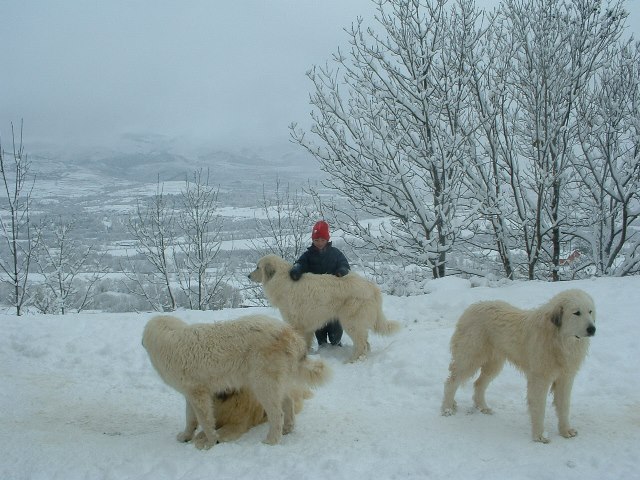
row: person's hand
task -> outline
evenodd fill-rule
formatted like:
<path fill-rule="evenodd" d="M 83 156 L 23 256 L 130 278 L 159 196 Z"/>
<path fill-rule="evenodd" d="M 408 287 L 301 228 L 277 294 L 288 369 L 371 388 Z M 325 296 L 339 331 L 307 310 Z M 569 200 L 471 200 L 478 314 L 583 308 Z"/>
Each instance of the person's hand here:
<path fill-rule="evenodd" d="M 289 273 L 290 277 L 293 281 L 298 281 L 301 277 L 302 273 L 299 270 L 295 269 L 291 269 Z"/>

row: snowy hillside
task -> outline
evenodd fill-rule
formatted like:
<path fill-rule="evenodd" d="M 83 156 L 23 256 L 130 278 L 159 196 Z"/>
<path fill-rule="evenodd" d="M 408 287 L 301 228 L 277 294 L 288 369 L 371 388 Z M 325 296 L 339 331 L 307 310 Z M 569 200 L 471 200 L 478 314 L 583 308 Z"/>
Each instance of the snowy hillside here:
<path fill-rule="evenodd" d="M 429 282 L 425 294 L 407 298 L 384 296 L 384 309 L 388 316 L 403 323 L 403 331 L 392 337 L 371 337 L 372 351 L 368 359 L 354 364 L 343 364 L 352 346 L 345 336 L 345 347 L 324 349 L 318 353 L 334 370 L 333 380 L 316 391 L 297 418 L 296 429 L 277 446 L 263 445 L 267 425 L 256 427 L 236 441 L 202 451 L 174 439 L 184 424 L 183 398 L 160 381 L 140 343 L 143 326 L 152 314 L 87 314 L 60 316 L 0 316 L 5 333 L 0 338 L 0 452 L 0 479 L 36 479 L 310 479 L 429 478 L 440 479 L 637 479 L 640 465 L 640 378 L 637 371 L 640 276 L 560 283 L 524 282 L 506 283 L 500 286 L 472 288 L 466 280 L 451 278 Z M 580 434 L 570 441 L 557 435 L 555 414 L 549 398 L 545 427 L 552 442 L 547 445 L 531 442 L 525 398 L 525 378 L 508 366 L 487 390 L 487 399 L 496 412 L 490 417 L 471 411 L 471 384 L 458 391 L 459 413 L 453 417 L 441 417 L 439 410 L 449 360 L 448 343 L 458 316 L 468 304 L 485 299 L 503 299 L 523 307 L 535 307 L 565 288 L 583 288 L 595 298 L 598 314 L 598 330 L 585 363 L 576 379 L 572 399 L 571 421 Z M 187 322 L 211 322 L 258 312 L 280 316 L 271 307 L 210 312 L 178 312 Z"/>

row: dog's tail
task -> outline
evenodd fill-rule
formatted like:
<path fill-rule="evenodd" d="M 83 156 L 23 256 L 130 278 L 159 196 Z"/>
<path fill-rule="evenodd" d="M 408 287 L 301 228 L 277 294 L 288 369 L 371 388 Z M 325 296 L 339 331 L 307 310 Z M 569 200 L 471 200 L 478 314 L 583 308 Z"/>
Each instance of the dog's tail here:
<path fill-rule="evenodd" d="M 373 326 L 373 331 L 380 335 L 389 335 L 393 334 L 397 332 L 401 329 L 401 323 L 387 319 L 383 312 L 381 307 L 379 306 L 376 320 Z"/>
<path fill-rule="evenodd" d="M 331 377 L 331 369 L 321 360 L 312 360 L 305 355 L 300 361 L 298 365 L 298 381 L 303 384 L 309 386 L 318 386 L 327 382 Z"/>

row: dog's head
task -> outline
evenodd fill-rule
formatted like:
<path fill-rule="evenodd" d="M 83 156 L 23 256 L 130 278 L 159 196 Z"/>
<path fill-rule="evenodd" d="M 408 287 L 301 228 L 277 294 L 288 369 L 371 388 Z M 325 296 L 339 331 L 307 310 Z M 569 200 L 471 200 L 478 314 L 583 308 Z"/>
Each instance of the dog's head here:
<path fill-rule="evenodd" d="M 255 269 L 248 275 L 249 279 L 259 283 L 264 284 L 270 280 L 275 275 L 278 270 L 278 266 L 285 261 L 274 255 L 268 255 L 263 257 L 259 260 Z"/>
<path fill-rule="evenodd" d="M 596 315 L 595 306 L 592 298 L 584 291 L 577 289 L 573 289 L 562 292 L 554 297 L 550 302 L 550 319 L 553 324 L 557 326 L 561 334 L 567 336 L 581 338 L 595 336 L 596 328 Z"/>

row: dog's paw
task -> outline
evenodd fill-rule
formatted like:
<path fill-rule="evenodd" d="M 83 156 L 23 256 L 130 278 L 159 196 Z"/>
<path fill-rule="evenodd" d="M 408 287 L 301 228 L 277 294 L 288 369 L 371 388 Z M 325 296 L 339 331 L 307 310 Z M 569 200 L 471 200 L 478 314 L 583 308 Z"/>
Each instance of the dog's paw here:
<path fill-rule="evenodd" d="M 193 436 L 193 432 L 187 432 L 186 431 L 179 433 L 176 437 L 177 441 L 182 443 L 186 443 L 192 440 Z"/>
<path fill-rule="evenodd" d="M 576 437 L 578 433 L 577 430 L 576 430 L 572 428 L 567 428 L 569 429 L 562 430 L 560 431 L 560 435 L 566 438 L 571 438 Z"/>
<path fill-rule="evenodd" d="M 213 447 L 217 443 L 217 439 L 213 441 L 210 441 L 204 431 L 202 431 L 197 434 L 193 440 L 194 446 L 200 450 L 207 450 Z"/>
<path fill-rule="evenodd" d="M 288 424 L 286 422 L 283 426 L 283 435 L 286 435 L 290 433 L 294 430 L 294 424 L 292 423 Z"/>
<path fill-rule="evenodd" d="M 455 414 L 457 410 L 457 401 L 456 403 L 455 399 L 451 405 L 443 404 L 441 408 L 441 415 L 444 416 L 451 416 Z"/>
<path fill-rule="evenodd" d="M 193 443 L 199 451 L 200 450 L 208 450 L 216 444 L 218 442 L 211 442 L 207 439 L 204 439 L 200 440 L 194 440 Z"/>
<path fill-rule="evenodd" d="M 494 411 L 491 408 L 487 407 L 481 408 L 479 407 L 475 407 L 482 413 L 488 415 L 493 415 Z"/>
<path fill-rule="evenodd" d="M 213 447 L 216 443 L 217 442 L 211 442 L 207 440 L 206 441 L 202 441 L 200 442 L 194 441 L 194 444 L 197 449 L 202 450 L 207 450 Z"/>
<path fill-rule="evenodd" d="M 280 438 L 273 438 L 269 436 L 267 436 L 263 441 L 262 443 L 269 445 L 275 445 L 279 443 L 280 442 Z"/>
<path fill-rule="evenodd" d="M 550 442 L 549 438 L 545 437 L 545 436 L 541 434 L 539 435 L 534 435 L 533 440 L 540 443 L 546 444 L 550 443 Z"/>
<path fill-rule="evenodd" d="M 366 353 L 362 353 L 362 354 L 355 356 L 350 357 L 348 360 L 344 361 L 345 364 L 351 364 L 365 360 L 366 356 Z"/>

